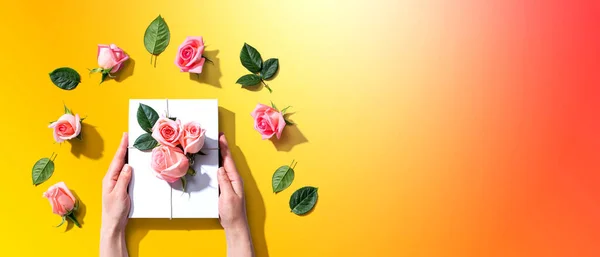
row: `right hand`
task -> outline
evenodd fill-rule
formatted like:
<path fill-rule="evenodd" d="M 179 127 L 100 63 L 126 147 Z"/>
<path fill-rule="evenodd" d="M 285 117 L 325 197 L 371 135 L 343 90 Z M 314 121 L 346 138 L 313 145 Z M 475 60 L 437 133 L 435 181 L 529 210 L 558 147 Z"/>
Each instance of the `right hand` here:
<path fill-rule="evenodd" d="M 125 158 L 127 153 L 128 137 L 127 133 L 124 132 L 120 145 L 106 174 L 103 181 L 102 198 L 102 229 L 114 232 L 123 233 L 127 224 L 130 207 L 130 198 L 127 189 L 132 176 L 132 168 L 127 164 L 125 164 Z"/>
<path fill-rule="evenodd" d="M 225 135 L 221 135 L 219 138 L 219 142 L 223 166 L 219 168 L 217 176 L 219 183 L 220 190 L 219 203 L 219 209 L 220 223 L 226 232 L 233 230 L 248 230 L 248 225 L 245 204 L 243 182 L 238 172 L 231 154 Z"/>

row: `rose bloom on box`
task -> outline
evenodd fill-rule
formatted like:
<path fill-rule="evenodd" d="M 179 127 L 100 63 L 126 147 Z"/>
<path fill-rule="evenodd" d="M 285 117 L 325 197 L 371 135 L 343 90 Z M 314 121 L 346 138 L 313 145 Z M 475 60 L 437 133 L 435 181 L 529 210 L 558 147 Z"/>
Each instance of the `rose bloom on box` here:
<path fill-rule="evenodd" d="M 193 121 L 182 125 L 179 119 L 174 120 L 164 117 L 160 117 L 152 128 L 152 136 L 160 145 L 152 150 L 151 162 L 151 166 L 157 177 L 171 183 L 183 178 L 188 173 L 192 175 L 196 172 L 190 167 L 193 163 L 193 155 L 199 153 L 204 144 L 205 138 L 205 129 L 202 128 L 199 123 Z"/>

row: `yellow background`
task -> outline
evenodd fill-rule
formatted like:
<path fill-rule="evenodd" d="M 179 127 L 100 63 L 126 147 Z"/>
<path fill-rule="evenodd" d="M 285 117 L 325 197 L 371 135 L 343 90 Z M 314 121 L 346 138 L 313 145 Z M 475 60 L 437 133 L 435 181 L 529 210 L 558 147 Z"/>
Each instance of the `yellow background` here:
<path fill-rule="evenodd" d="M 395 106 L 394 87 L 384 89 L 382 82 L 394 83 L 393 72 L 399 64 L 392 61 L 398 53 L 394 33 L 378 26 L 394 22 L 394 13 L 387 5 L 373 6 L 358 2 L 338 1 L 70 1 L 8 1 L 0 9 L 0 18 L 5 32 L 0 42 L 2 79 L 0 107 L 6 115 L 2 122 L 2 141 L 3 185 L 0 190 L 2 196 L 0 256 L 96 256 L 98 247 L 101 209 L 101 181 L 127 124 L 128 98 L 219 98 L 221 126 L 233 147 L 233 154 L 246 185 L 248 214 L 257 256 L 363 256 L 376 250 L 391 254 L 394 239 L 376 231 L 400 229 L 394 221 L 401 215 L 400 200 L 392 200 L 388 194 L 397 187 L 390 169 L 397 169 L 382 160 L 394 155 L 378 151 L 396 135 L 395 127 L 401 126 L 385 115 Z M 131 256 L 226 256 L 224 233 L 217 220 L 130 220 L 127 230 L 127 241 Z M 280 59 L 280 72 L 269 84 L 275 92 L 244 90 L 234 82 L 247 72 L 239 62 L 239 53 L 244 41 L 260 50 L 264 59 L 275 57 Z M 267 103 L 271 100 L 279 106 L 293 105 L 291 118 L 299 125 L 286 128 L 282 142 L 263 141 L 253 127 L 250 113 L 257 103 Z M 41 196 L 47 187 L 63 180 L 83 202 L 85 209 L 79 216 L 84 228 L 53 228 L 61 219 L 52 214 L 48 201 Z M 199 80 L 179 71 L 173 63 L 178 45 L 189 35 L 203 36 L 207 45 L 206 53 L 216 64 L 206 66 Z M 100 75 L 87 75 L 87 69 L 96 67 L 97 44 L 115 43 L 133 58 L 116 79 L 99 85 Z M 47 125 L 63 113 L 63 103 L 82 116 L 87 116 L 83 130 L 84 142 L 56 144 Z M 159 56 L 156 69 L 150 65 L 150 56 L 143 46 L 143 34 L 148 24 L 159 14 L 165 18 L 171 32 L 170 46 Z M 302 218 L 289 212 L 288 201 L 293 191 L 307 185 L 319 187 L 320 198 L 313 213 Z M 51 83 L 47 73 L 62 66 L 72 67 L 82 75 L 82 83 L 73 91 L 62 91 Z M 298 161 L 295 180 L 290 188 L 276 195 L 271 191 L 271 177 L 276 168 L 294 160 Z M 40 158 L 50 156 L 53 151 L 57 153 L 55 174 L 38 188 L 31 185 L 31 167 Z M 381 206 L 380 198 L 388 198 L 390 204 Z"/>
<path fill-rule="evenodd" d="M 101 209 L 101 180 L 123 133 L 127 128 L 128 98 L 219 98 L 220 127 L 227 136 L 246 188 L 248 214 L 257 256 L 288 257 L 311 256 L 412 256 L 500 257 L 599 256 L 598 153 L 598 81 L 600 33 L 597 26 L 597 1 L 368 0 L 160 1 L 90 1 L 60 0 L 52 1 L 4 1 L 0 7 L 1 36 L 0 45 L 0 111 L 0 157 L 2 168 L 0 191 L 0 256 L 97 256 Z M 226 256 L 224 233 L 217 220 L 129 220 L 127 241 L 131 256 Z M 269 84 L 275 92 L 243 90 L 234 82 L 247 72 L 238 59 L 244 41 L 256 47 L 264 58 L 278 57 L 281 71 Z M 262 141 L 249 114 L 257 104 L 272 101 L 280 107 L 291 105 L 296 126 L 286 127 L 282 141 Z M 63 180 L 85 204 L 79 216 L 84 228 L 52 227 L 60 222 L 42 194 L 50 185 Z M 178 45 L 189 35 L 205 37 L 207 56 L 216 62 L 206 65 L 199 79 L 181 72 L 173 65 Z M 88 76 L 87 69 L 96 67 L 97 43 L 120 45 L 132 58 L 116 79 L 99 85 L 100 75 Z M 48 123 L 63 114 L 63 102 L 86 119 L 83 131 L 84 142 L 54 143 Z M 161 13 L 171 30 L 171 42 L 154 69 L 143 44 L 143 34 L 149 23 Z M 319 199 L 312 214 L 299 217 L 289 212 L 288 201 L 294 190 L 307 185 L 319 187 Z M 62 91 L 52 84 L 47 73 L 65 65 L 77 69 L 83 81 L 74 91 Z M 58 152 L 55 175 L 39 187 L 31 186 L 31 168 L 37 159 L 51 155 Z M 272 172 L 296 159 L 296 179 L 288 189 L 276 195 L 271 188 Z"/>

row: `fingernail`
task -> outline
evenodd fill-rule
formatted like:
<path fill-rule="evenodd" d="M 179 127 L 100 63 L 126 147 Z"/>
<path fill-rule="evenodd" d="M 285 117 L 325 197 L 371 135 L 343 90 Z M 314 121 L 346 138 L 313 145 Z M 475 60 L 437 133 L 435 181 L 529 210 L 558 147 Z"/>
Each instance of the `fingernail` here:
<path fill-rule="evenodd" d="M 127 173 L 131 172 L 131 166 L 127 164 L 125 164 L 123 170 L 123 172 Z"/>
<path fill-rule="evenodd" d="M 222 167 L 218 169 L 218 174 L 219 172 L 222 176 L 224 173 L 224 168 Z"/>
<path fill-rule="evenodd" d="M 220 132 L 219 135 L 219 136 L 223 136 L 224 134 L 224 132 Z"/>

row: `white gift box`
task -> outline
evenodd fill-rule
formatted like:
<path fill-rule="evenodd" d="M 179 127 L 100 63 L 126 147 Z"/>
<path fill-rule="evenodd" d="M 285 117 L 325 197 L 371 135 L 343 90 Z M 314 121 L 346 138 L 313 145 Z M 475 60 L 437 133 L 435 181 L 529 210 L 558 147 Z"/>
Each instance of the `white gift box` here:
<path fill-rule="evenodd" d="M 218 194 L 217 171 L 219 163 L 218 136 L 218 103 L 216 99 L 192 99 L 188 100 L 158 99 L 130 99 L 129 108 L 129 140 L 128 163 L 133 169 L 133 176 L 129 188 L 129 192 L 131 199 L 131 205 L 130 218 L 218 218 Z M 161 116 L 176 117 L 184 123 L 191 121 L 199 122 L 202 128 L 206 130 L 205 137 L 205 143 L 201 151 L 204 155 L 195 155 L 193 168 L 196 172 L 195 176 L 186 175 L 187 183 L 186 189 L 184 193 L 180 180 L 171 184 L 157 177 L 151 167 L 151 151 L 141 151 L 133 147 L 135 140 L 141 135 L 146 133 L 139 125 L 137 119 L 137 113 L 140 103 L 150 106 Z"/>

